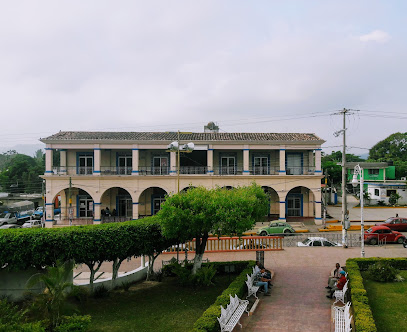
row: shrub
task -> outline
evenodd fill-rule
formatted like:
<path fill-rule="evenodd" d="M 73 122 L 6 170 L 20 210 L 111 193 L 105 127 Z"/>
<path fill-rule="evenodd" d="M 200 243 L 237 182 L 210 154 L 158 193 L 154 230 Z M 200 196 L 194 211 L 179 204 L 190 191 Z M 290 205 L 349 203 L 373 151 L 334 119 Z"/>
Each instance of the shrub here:
<path fill-rule="evenodd" d="M 378 206 L 385 206 L 386 205 L 384 201 L 380 200 L 378 200 L 377 203 Z"/>
<path fill-rule="evenodd" d="M 73 286 L 68 294 L 68 298 L 71 299 L 73 299 L 80 303 L 83 303 L 87 301 L 90 295 L 90 292 L 88 288 L 84 287 L 77 286 Z"/>
<path fill-rule="evenodd" d="M 198 270 L 196 274 L 192 276 L 195 285 L 202 286 L 208 286 L 213 285 L 212 281 L 216 273 L 216 269 L 211 265 L 207 266 L 205 266 Z"/>
<path fill-rule="evenodd" d="M 72 315 L 74 316 L 64 316 L 63 315 L 61 324 L 55 328 L 55 332 L 80 332 L 87 331 L 88 328 L 91 322 L 91 316 L 87 315 L 82 316 L 76 315 Z"/>
<path fill-rule="evenodd" d="M 394 267 L 392 267 L 388 261 L 378 261 L 378 262 L 370 266 L 369 267 L 367 271 L 368 277 L 373 280 L 380 282 L 391 282 L 395 279 L 398 272 Z"/>
<path fill-rule="evenodd" d="M 180 285 L 185 286 L 189 286 L 193 284 L 193 280 L 192 273 L 191 269 L 187 266 L 183 267 L 180 263 L 175 263 L 173 268 L 172 271 L 177 277 L 177 281 Z"/>
<path fill-rule="evenodd" d="M 8 332 L 12 331 L 17 332 L 45 332 L 45 330 L 41 323 L 42 322 L 29 323 L 25 323 L 25 312 L 21 310 L 15 305 L 11 303 L 6 300 L 0 300 L 0 332 Z"/>
<path fill-rule="evenodd" d="M 163 271 L 164 270 L 160 269 L 157 271 L 153 271 L 151 275 L 150 276 L 149 280 L 161 282 L 163 278 L 164 274 L 163 275 Z"/>
<path fill-rule="evenodd" d="M 107 297 L 109 292 L 107 288 L 102 284 L 103 285 L 98 286 L 94 289 L 93 294 L 92 294 L 94 298 L 100 298 Z"/>

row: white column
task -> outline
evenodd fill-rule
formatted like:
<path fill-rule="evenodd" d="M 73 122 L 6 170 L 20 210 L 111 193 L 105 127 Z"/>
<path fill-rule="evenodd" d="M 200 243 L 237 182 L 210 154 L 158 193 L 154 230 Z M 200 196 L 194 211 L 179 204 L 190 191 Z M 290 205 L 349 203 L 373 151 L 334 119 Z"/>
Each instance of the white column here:
<path fill-rule="evenodd" d="M 45 205 L 45 224 L 47 228 L 52 227 L 54 223 L 54 207 L 53 203 L 46 202 Z"/>
<path fill-rule="evenodd" d="M 244 148 L 243 151 L 243 174 L 248 175 L 250 174 L 249 161 L 249 150 L 248 148 Z"/>
<path fill-rule="evenodd" d="M 207 151 L 207 174 L 212 175 L 214 174 L 213 163 L 213 148 L 209 147 Z"/>
<path fill-rule="evenodd" d="M 145 257 L 143 254 L 141 257 L 141 267 L 145 267 Z"/>
<path fill-rule="evenodd" d="M 139 175 L 139 149 L 137 148 L 133 148 L 132 151 L 132 175 Z"/>
<path fill-rule="evenodd" d="M 278 198 L 280 199 L 279 204 L 279 220 L 285 220 L 286 218 L 286 202 L 281 200 L 283 198 Z"/>
<path fill-rule="evenodd" d="M 322 207 L 321 194 L 321 190 L 314 192 L 315 211 L 315 224 L 318 225 L 322 225 Z"/>
<path fill-rule="evenodd" d="M 280 166 L 279 175 L 286 175 L 286 168 L 285 164 L 286 160 L 286 150 L 282 148 L 280 148 L 279 156 Z"/>
<path fill-rule="evenodd" d="M 51 148 L 45 148 L 46 152 L 45 150 L 46 157 L 45 173 L 48 174 L 48 175 L 53 173 L 53 149 Z"/>
<path fill-rule="evenodd" d="M 101 203 L 94 203 L 94 217 L 93 224 L 100 224 L 101 222 Z"/>
<path fill-rule="evenodd" d="M 175 152 L 170 152 L 170 175 L 177 175 L 177 153 Z"/>
<path fill-rule="evenodd" d="M 321 162 L 321 150 L 323 149 L 316 149 L 315 152 L 315 174 L 320 175 L 322 173 Z"/>
<path fill-rule="evenodd" d="M 93 175 L 95 175 L 99 176 L 101 173 L 101 149 L 99 148 L 94 148 L 94 166 Z"/>
<path fill-rule="evenodd" d="M 60 152 L 60 173 L 63 174 L 67 174 L 67 150 L 65 149 L 61 149 Z"/>
<path fill-rule="evenodd" d="M 133 220 L 135 220 L 139 218 L 139 203 L 137 202 L 133 202 L 133 206 L 132 215 Z"/>

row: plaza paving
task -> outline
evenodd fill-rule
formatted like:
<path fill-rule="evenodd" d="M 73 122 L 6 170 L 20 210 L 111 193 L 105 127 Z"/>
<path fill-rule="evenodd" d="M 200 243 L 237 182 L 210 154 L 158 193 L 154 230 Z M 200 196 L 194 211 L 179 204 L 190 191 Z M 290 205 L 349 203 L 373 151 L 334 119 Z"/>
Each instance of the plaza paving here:
<path fill-rule="evenodd" d="M 250 331 L 257 330 L 262 331 L 331 331 L 330 311 L 333 300 L 327 299 L 325 287 L 329 273 L 336 263 L 345 264 L 347 258 L 360 257 L 360 248 L 340 248 L 287 247 L 283 251 L 265 252 L 265 266 L 276 272 L 270 298 L 259 294 L 260 302 L 252 317 L 242 317 L 243 331 Z M 400 245 L 390 245 L 386 247 L 366 247 L 366 257 L 407 257 L 407 250 Z M 207 254 L 203 257 L 213 261 L 255 260 L 255 252 L 233 252 L 231 253 L 219 253 Z M 140 258 L 123 262 L 120 271 L 130 271 L 140 266 Z M 158 257 L 155 264 L 156 269 L 160 268 L 162 260 L 168 260 L 173 256 L 164 254 Z M 111 264 L 103 264 L 101 271 L 111 272 Z M 181 254 L 180 259 L 185 258 Z M 193 255 L 189 255 L 190 260 Z"/>

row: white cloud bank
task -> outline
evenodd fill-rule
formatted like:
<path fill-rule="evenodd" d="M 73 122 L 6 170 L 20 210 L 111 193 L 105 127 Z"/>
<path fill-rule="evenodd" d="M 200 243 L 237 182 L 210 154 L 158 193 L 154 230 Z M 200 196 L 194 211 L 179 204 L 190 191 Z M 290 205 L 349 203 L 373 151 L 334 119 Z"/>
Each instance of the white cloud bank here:
<path fill-rule="evenodd" d="M 360 41 L 365 42 L 373 42 L 384 43 L 390 40 L 390 35 L 385 32 L 381 30 L 375 30 L 365 35 L 361 35 L 359 38 Z"/>

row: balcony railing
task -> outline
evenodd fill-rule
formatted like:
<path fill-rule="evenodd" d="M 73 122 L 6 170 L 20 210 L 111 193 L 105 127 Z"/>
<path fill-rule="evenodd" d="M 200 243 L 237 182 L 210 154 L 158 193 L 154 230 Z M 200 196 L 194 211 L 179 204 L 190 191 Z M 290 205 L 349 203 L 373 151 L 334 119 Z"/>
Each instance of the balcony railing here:
<path fill-rule="evenodd" d="M 170 167 L 168 166 L 147 166 L 145 167 L 139 167 L 139 175 L 169 175 L 170 171 Z"/>
<path fill-rule="evenodd" d="M 217 175 L 239 175 L 243 174 L 243 169 L 242 167 L 234 166 L 221 167 L 223 166 L 219 167 L 213 167 L 214 174 Z"/>
<path fill-rule="evenodd" d="M 53 174 L 58 175 L 93 175 L 94 171 L 93 167 L 73 166 L 67 167 L 53 167 Z M 102 166 L 100 170 L 100 175 L 132 175 L 133 167 L 107 166 Z M 138 167 L 139 175 L 170 175 L 170 167 L 168 166 L 155 167 L 147 166 Z M 271 167 L 263 166 L 252 166 L 249 170 L 251 175 L 275 175 L 279 174 L 279 166 L 269 166 Z M 238 175 L 247 174 L 243 172 L 243 167 L 239 166 L 230 166 L 228 167 L 213 167 L 213 174 L 218 175 Z M 286 166 L 286 175 L 315 175 L 315 166 L 310 166 L 296 167 Z M 208 170 L 208 166 L 180 166 L 180 175 L 195 175 L 193 174 L 202 175 L 207 174 Z"/>
<path fill-rule="evenodd" d="M 205 166 L 181 166 L 180 169 L 180 174 L 206 174 L 208 168 Z"/>
<path fill-rule="evenodd" d="M 297 167 L 287 166 L 286 169 L 286 174 L 289 175 L 311 175 L 315 174 L 315 167 L 313 166 L 307 166 Z"/>
<path fill-rule="evenodd" d="M 250 174 L 253 175 L 275 175 L 279 173 L 279 167 L 277 166 L 252 166 L 250 169 Z"/>

